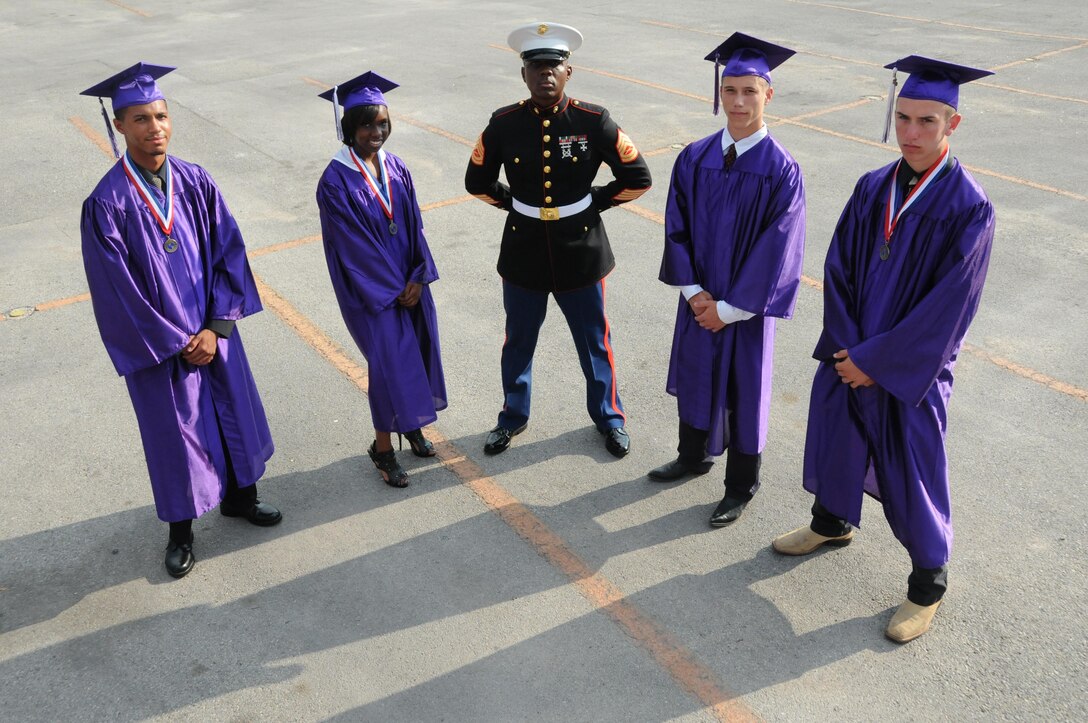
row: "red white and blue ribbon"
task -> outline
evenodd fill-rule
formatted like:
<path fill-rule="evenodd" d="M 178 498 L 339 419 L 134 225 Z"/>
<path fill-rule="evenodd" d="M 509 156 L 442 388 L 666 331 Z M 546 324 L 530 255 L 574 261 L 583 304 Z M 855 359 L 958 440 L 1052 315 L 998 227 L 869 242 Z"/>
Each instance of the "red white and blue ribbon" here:
<path fill-rule="evenodd" d="M 174 214 L 174 208 L 172 186 L 172 175 L 168 158 L 164 162 L 166 169 L 165 173 L 166 181 L 164 190 L 165 206 L 160 205 L 155 195 L 141 173 L 133 164 L 127 152 L 120 158 L 125 172 L 138 194 L 144 201 L 155 218 L 160 228 L 166 236 L 170 237 Z"/>
<path fill-rule="evenodd" d="M 929 168 L 905 199 L 901 208 L 895 210 L 898 199 L 896 179 L 900 165 L 898 165 L 892 175 L 884 221 L 885 244 L 889 243 L 899 219 L 906 210 L 925 193 L 938 176 L 949 156 L 950 148 L 946 146 L 945 150 L 935 163 Z M 904 162 L 901 158 L 899 164 Z"/>
<path fill-rule="evenodd" d="M 385 162 L 385 153 L 379 150 L 377 154 L 382 186 L 387 190 L 383 193 L 381 188 L 366 164 L 361 162 L 353 149 L 349 148 L 352 159 L 369 186 L 377 197 L 384 213 L 389 221 L 393 222 L 393 205 L 392 194 Z"/>

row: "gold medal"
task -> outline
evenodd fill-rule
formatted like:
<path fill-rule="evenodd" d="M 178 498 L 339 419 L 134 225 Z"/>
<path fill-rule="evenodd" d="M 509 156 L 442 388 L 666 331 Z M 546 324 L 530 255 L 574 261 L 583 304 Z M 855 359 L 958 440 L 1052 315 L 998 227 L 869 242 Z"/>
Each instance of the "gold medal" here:
<path fill-rule="evenodd" d="M 179 244 L 177 240 L 171 237 L 167 237 L 163 244 L 164 250 L 168 253 L 174 253 L 179 249 Z"/>
<path fill-rule="evenodd" d="M 882 261 L 886 261 L 890 255 L 890 246 L 888 243 L 884 243 L 880 249 L 879 256 Z"/>

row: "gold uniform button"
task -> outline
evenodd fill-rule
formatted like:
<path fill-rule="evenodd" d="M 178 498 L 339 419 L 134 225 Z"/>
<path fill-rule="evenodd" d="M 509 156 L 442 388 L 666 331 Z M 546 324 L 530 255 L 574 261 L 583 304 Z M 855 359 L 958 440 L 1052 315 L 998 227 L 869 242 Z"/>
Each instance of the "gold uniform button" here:
<path fill-rule="evenodd" d="M 520 159 L 519 157 L 515 157 L 514 162 L 515 164 L 519 164 L 520 163 Z"/>
<path fill-rule="evenodd" d="M 588 232 L 588 226 L 584 226 L 584 232 Z"/>
<path fill-rule="evenodd" d="M 579 105 L 579 101 L 574 99 L 573 104 L 577 106 Z"/>
<path fill-rule="evenodd" d="M 543 137 L 543 141 L 546 142 L 550 142 L 551 138 L 550 135 L 544 135 Z"/>
<path fill-rule="evenodd" d="M 553 113 L 559 112 L 557 111 L 559 110 L 558 106 L 554 106 L 552 110 Z"/>
<path fill-rule="evenodd" d="M 546 174 L 550 173 L 551 169 L 550 166 L 546 166 L 543 168 L 543 172 Z"/>
<path fill-rule="evenodd" d="M 525 104 L 525 100 L 521 100 L 520 102 L 519 100 L 519 105 L 523 105 L 522 106 Z"/>
<path fill-rule="evenodd" d="M 517 227 L 515 226 L 511 226 L 511 230 L 514 231 L 518 230 L 517 229 Z"/>
<path fill-rule="evenodd" d="M 550 120 L 544 120 L 543 123 L 543 125 L 545 128 L 550 126 L 551 122 Z"/>
<path fill-rule="evenodd" d="M 552 182 L 550 181 L 546 181 L 544 184 L 545 188 L 551 188 L 552 184 Z"/>
<path fill-rule="evenodd" d="M 544 200 L 545 203 L 547 204 L 551 204 L 552 202 L 552 197 L 550 196 L 546 196 Z"/>
<path fill-rule="evenodd" d="M 542 153 L 545 158 L 549 158 L 551 154 L 550 150 L 546 150 Z"/>
<path fill-rule="evenodd" d="M 576 162 L 575 163 L 578 161 L 578 157 L 577 156 L 573 156 L 575 157 L 572 157 L 572 162 Z"/>

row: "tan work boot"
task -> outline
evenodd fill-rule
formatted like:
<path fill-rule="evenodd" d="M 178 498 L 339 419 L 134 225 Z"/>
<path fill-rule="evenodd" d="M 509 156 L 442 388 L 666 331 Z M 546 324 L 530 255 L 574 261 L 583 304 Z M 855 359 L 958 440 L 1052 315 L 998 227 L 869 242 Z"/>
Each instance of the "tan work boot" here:
<path fill-rule="evenodd" d="M 827 537 L 814 532 L 806 525 L 784 534 L 773 540 L 772 545 L 773 549 L 780 554 L 797 556 L 810 554 L 824 545 L 836 547 L 842 547 L 849 544 L 855 533 L 852 529 L 844 535 L 836 537 Z"/>
<path fill-rule="evenodd" d="M 899 643 L 905 643 L 915 639 L 928 631 L 941 601 L 928 606 L 919 605 L 906 600 L 898 609 L 891 619 L 885 632 L 888 638 Z"/>

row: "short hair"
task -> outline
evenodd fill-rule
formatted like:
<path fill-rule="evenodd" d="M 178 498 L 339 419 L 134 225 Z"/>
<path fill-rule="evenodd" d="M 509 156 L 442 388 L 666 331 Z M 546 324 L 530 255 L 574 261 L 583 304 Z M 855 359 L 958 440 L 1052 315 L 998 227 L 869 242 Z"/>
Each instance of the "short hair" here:
<path fill-rule="evenodd" d="M 133 106 L 127 106 L 120 109 L 114 109 L 114 118 L 119 121 L 123 122 L 124 118 L 127 113 L 128 109 Z M 164 105 L 166 105 L 168 110 L 168 105 L 167 101 L 163 98 Z"/>
<path fill-rule="evenodd" d="M 341 128 L 343 136 L 343 143 L 348 146 L 353 145 L 355 134 L 359 127 L 373 122 L 382 106 L 375 104 L 373 105 L 359 105 L 345 111 L 341 121 Z M 392 129 L 392 123 L 390 118 L 389 123 L 390 132 Z"/>

